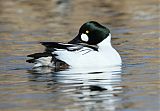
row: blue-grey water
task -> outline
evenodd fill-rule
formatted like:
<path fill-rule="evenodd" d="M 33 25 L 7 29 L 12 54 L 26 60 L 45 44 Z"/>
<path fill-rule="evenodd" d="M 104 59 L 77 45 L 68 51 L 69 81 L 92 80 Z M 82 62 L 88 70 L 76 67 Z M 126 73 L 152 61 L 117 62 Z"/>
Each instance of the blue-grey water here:
<path fill-rule="evenodd" d="M 0 80 L 0 111 L 156 111 L 160 110 L 160 81 L 159 83 L 160 65 L 159 51 L 160 45 L 160 30 L 159 32 L 160 25 L 159 4 L 158 0 L 107 0 L 0 0 Z M 26 55 L 37 52 L 42 52 L 45 48 L 37 42 L 44 41 L 59 41 L 66 42 L 75 37 L 78 32 L 80 26 L 85 22 L 90 20 L 95 20 L 110 28 L 112 35 L 112 43 L 114 47 L 121 55 L 123 62 L 122 68 L 117 66 L 100 69 L 99 68 L 95 69 L 77 69 L 55 70 L 47 68 L 32 70 L 32 64 L 25 63 Z"/>

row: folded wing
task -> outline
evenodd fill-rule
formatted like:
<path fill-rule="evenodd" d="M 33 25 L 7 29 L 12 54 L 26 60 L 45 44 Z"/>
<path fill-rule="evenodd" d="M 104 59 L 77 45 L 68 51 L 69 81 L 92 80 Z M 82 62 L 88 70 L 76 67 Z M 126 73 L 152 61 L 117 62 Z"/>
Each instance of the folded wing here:
<path fill-rule="evenodd" d="M 57 63 L 58 62 L 63 62 L 63 59 L 61 59 L 58 57 L 62 55 L 61 54 L 66 54 L 62 56 L 65 57 L 66 57 L 73 53 L 68 53 L 69 52 L 77 52 L 77 51 L 83 54 L 89 53 L 92 50 L 98 51 L 98 47 L 94 45 L 95 46 L 84 44 L 71 44 L 56 42 L 40 42 L 42 45 L 46 47 L 45 51 L 41 53 L 36 53 L 28 55 L 28 57 L 31 57 L 31 59 L 27 60 L 27 62 L 36 64 L 34 66 L 34 67 L 47 66 L 51 66 Z M 60 54 L 56 52 L 63 52 L 59 55 Z M 67 53 L 63 53 L 66 52 L 67 52 Z M 64 59 L 65 61 L 65 58 Z"/>

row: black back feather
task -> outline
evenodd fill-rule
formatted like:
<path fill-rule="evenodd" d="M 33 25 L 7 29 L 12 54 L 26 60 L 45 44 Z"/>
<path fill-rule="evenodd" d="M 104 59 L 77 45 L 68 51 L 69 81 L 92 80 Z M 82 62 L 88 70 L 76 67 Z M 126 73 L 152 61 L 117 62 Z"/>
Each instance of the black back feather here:
<path fill-rule="evenodd" d="M 84 47 L 88 47 L 96 51 L 98 51 L 98 46 L 96 45 L 90 45 L 85 43 L 73 44 L 67 44 L 55 42 L 39 42 L 46 47 L 46 51 L 51 52 L 49 51 L 53 51 L 57 49 L 65 49 L 71 51 L 79 50 L 80 49 Z"/>

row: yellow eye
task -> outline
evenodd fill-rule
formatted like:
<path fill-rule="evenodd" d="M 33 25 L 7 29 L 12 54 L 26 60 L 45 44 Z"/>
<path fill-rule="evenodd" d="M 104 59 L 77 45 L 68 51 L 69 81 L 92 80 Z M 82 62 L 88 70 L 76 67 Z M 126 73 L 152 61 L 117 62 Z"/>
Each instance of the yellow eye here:
<path fill-rule="evenodd" d="M 86 33 L 89 33 L 88 29 L 87 31 L 86 29 Z"/>

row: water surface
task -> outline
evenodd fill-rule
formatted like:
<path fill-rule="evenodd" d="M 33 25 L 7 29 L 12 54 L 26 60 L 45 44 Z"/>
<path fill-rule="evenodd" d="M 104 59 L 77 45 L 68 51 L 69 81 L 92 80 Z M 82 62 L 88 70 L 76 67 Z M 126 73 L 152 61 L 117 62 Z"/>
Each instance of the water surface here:
<path fill-rule="evenodd" d="M 159 74 L 160 70 L 159 63 L 159 27 L 158 0 L 137 0 L 131 1 L 125 0 L 121 1 L 117 0 L 113 1 L 109 0 L 73 0 L 39 0 L 38 2 L 35 0 L 0 0 L 0 65 L 0 110 L 5 111 L 83 111 L 158 111 L 160 106 L 159 97 Z M 85 22 L 91 20 L 95 20 L 110 28 L 112 35 L 112 44 L 122 57 L 123 63 L 122 67 L 112 67 L 101 69 L 70 69 L 59 71 L 47 68 L 40 70 L 32 71 L 32 65 L 25 62 L 26 58 L 26 55 L 37 52 L 41 52 L 45 49 L 37 42 L 44 41 L 61 41 L 66 42 L 75 37 L 78 32 L 79 27 Z"/>

